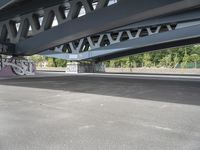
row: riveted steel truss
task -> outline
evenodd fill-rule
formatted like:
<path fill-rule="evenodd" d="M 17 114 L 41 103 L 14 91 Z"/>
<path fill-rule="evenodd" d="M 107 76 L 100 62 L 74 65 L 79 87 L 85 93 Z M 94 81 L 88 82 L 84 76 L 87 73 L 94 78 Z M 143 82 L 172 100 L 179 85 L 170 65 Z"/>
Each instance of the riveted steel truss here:
<path fill-rule="evenodd" d="M 65 22 L 81 17 L 91 12 L 108 6 L 117 2 L 117 0 L 73 0 L 71 1 L 65 2 L 54 6 L 43 9 L 38 10 L 34 12 L 13 18 L 0 22 L 0 40 L 4 42 L 13 43 L 15 44 L 32 37 L 38 34 L 53 28 L 53 27 L 58 26 Z"/>
<path fill-rule="evenodd" d="M 56 47 L 53 51 L 58 52 L 64 52 L 74 54 L 76 54 L 84 52 L 93 50 L 104 47 L 106 50 L 106 47 L 111 45 L 129 40 L 131 40 L 143 37 L 170 31 L 173 30 L 175 30 L 176 26 L 176 24 L 168 24 L 166 25 L 161 25 L 150 27 L 141 28 L 137 29 L 127 29 L 123 31 L 114 31 L 100 34 L 94 35 L 77 40 L 70 42 L 60 46 Z"/>
<path fill-rule="evenodd" d="M 141 21 L 154 18 L 163 16 L 169 14 L 173 14 L 181 12 L 183 10 L 191 9 L 200 5 L 200 1 L 192 0 L 188 3 L 188 0 L 156 0 L 152 3 L 151 1 L 143 0 L 125 0 L 117 2 L 118 3 L 109 7 L 103 7 L 97 10 L 97 6 L 92 12 L 88 13 L 83 17 L 77 18 L 63 23 L 54 28 L 48 29 L 25 40 L 23 40 L 16 44 L 16 55 L 31 55 L 62 44 L 73 41 L 78 39 L 100 33 L 131 24 Z M 144 3 L 146 4 L 144 7 Z"/>
<path fill-rule="evenodd" d="M 191 39 L 192 35 L 187 36 L 183 29 L 179 30 L 180 24 L 189 23 L 195 21 L 200 20 L 200 1 L 196 0 L 156 0 L 152 1 L 146 0 L 69 0 L 56 0 L 58 1 L 49 0 L 49 5 L 44 5 L 45 0 L 41 0 L 42 6 L 40 8 L 39 0 L 35 0 L 23 6 L 23 8 L 28 7 L 26 10 L 18 10 L 15 17 L 12 12 L 7 16 L 13 16 L 3 20 L 2 18 L 6 18 L 5 14 L 0 20 L 0 42 L 15 44 L 15 51 L 11 54 L 15 56 L 20 56 L 37 54 L 44 51 L 61 55 L 65 54 L 68 55 L 65 59 L 79 60 L 101 56 L 106 57 L 108 51 L 117 53 L 124 49 L 129 50 L 137 47 L 139 49 L 148 43 L 153 47 L 155 44 L 155 50 L 157 43 L 169 42 L 164 38 L 167 35 L 176 41 L 182 37 Z M 151 41 L 155 37 L 157 37 L 154 42 Z M 33 2 L 34 8 L 30 6 Z M 111 50 L 110 48 L 115 48 L 115 50 Z M 0 17 L 2 13 L 0 9 Z M 127 47 L 126 43 L 130 43 Z M 146 43 L 143 43 L 144 38 Z M 136 46 L 135 45 L 140 45 L 140 47 Z M 190 32 L 194 34 L 196 32 Z M 173 44 L 172 47 L 177 44 Z M 190 27 L 194 25 L 193 23 Z"/>
<path fill-rule="evenodd" d="M 63 59 L 75 61 L 88 60 L 98 61 L 109 60 L 115 58 L 144 52 L 173 47 L 192 44 L 199 43 L 200 39 L 200 30 L 198 30 L 200 27 L 200 21 L 195 21 L 195 22 L 179 24 L 173 27 L 172 30 L 167 31 L 163 31 L 159 33 L 155 33 L 148 36 L 138 37 L 140 38 L 135 38 L 109 45 L 105 47 L 102 47 L 87 51 L 75 54 L 76 53 L 73 53 L 59 52 L 59 48 L 55 51 L 50 50 L 40 53 L 41 55 L 45 55 L 45 56 Z"/>

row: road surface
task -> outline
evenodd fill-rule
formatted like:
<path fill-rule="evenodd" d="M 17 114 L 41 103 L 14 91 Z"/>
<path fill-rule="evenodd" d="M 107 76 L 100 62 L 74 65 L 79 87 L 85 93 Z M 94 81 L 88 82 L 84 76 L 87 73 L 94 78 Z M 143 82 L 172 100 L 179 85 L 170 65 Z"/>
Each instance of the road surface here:
<path fill-rule="evenodd" d="M 0 150 L 200 150 L 200 79 L 196 78 L 175 78 L 146 76 L 100 75 L 60 75 L 56 76 L 52 75 L 26 78 L 17 78 L 0 80 Z"/>

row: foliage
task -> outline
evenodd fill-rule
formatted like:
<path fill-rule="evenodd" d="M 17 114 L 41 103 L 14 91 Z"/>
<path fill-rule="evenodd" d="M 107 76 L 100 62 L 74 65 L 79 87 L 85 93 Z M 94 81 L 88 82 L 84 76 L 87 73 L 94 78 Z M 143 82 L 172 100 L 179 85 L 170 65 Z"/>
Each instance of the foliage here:
<path fill-rule="evenodd" d="M 193 67 L 197 68 L 199 63 L 200 65 L 200 45 L 191 45 L 189 46 L 162 50 L 144 53 L 117 59 L 108 61 L 106 62 L 106 66 L 109 67 L 119 68 L 120 67 L 132 68 L 137 67 L 155 67 L 176 68 L 180 67 L 184 68 Z"/>
<path fill-rule="evenodd" d="M 31 58 L 36 64 L 36 66 L 43 67 L 66 67 L 67 65 L 67 61 L 65 60 L 53 58 L 46 57 L 37 55 L 33 55 L 35 56 L 31 56 Z"/>

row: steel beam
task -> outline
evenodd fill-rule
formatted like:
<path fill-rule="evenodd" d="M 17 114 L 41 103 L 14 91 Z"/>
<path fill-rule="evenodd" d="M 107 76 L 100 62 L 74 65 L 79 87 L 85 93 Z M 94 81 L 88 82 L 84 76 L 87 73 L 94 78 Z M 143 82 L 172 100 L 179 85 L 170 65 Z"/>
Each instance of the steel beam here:
<path fill-rule="evenodd" d="M 175 30 L 181 28 L 195 25 L 200 24 L 200 18 L 199 20 L 200 12 L 200 11 L 195 10 L 189 12 L 183 13 L 183 15 L 179 14 L 170 16 L 157 18 L 141 22 L 127 26 L 113 30 L 107 32 L 102 33 L 99 35 L 94 35 L 70 42 L 54 48 L 52 51 L 59 52 L 63 52 L 75 54 L 80 53 L 87 51 L 96 49 L 102 47 L 106 47 L 111 45 L 117 43 L 124 41 L 138 38 L 151 35 L 152 34 L 158 34 L 163 32 L 167 32 L 171 30 Z M 176 22 L 181 22 L 177 24 Z M 163 23 L 161 24 L 158 23 Z"/>
<path fill-rule="evenodd" d="M 57 27 L 51 29 L 37 35 L 31 38 L 21 42 L 16 45 L 16 55 L 31 55 L 56 46 L 68 42 L 84 37 L 101 32 L 109 30 L 144 20 L 160 16 L 181 12 L 181 11 L 194 8 L 199 7 L 200 1 L 198 0 L 156 0 L 152 1 L 142 0 L 123 0 L 118 3 L 112 6 L 101 9 L 88 14 L 85 16 L 62 24 Z"/>
<path fill-rule="evenodd" d="M 154 34 L 149 36 L 136 39 L 129 40 L 124 42 L 117 43 L 106 47 L 96 49 L 91 51 L 85 52 L 78 54 L 67 54 L 50 51 L 42 52 L 41 55 L 63 59 L 70 60 L 74 60 L 78 61 L 83 60 L 90 60 L 90 59 L 98 61 L 109 60 L 114 58 L 121 57 L 129 55 L 141 53 L 149 51 L 157 50 L 161 49 L 174 47 L 193 44 L 200 43 L 200 23 L 199 25 L 189 26 L 191 27 L 186 27 L 171 31 L 157 34 Z"/>
<path fill-rule="evenodd" d="M 122 42 L 118 44 L 112 45 L 105 50 L 106 49 L 100 49 L 89 52 L 87 56 L 81 55 L 85 57 L 91 56 L 90 57 L 90 59 L 95 59 L 99 61 L 108 60 L 115 58 L 141 53 L 151 51 L 168 48 L 176 47 L 186 45 L 195 44 L 200 43 L 200 32 L 199 27 L 200 29 L 200 24 L 188 27 L 182 28 L 168 32 L 166 32 L 145 37 L 139 39 L 131 40 L 124 42 Z"/>
<path fill-rule="evenodd" d="M 146 20 L 139 22 L 137 22 L 133 24 L 131 24 L 127 26 L 121 27 L 113 30 L 111 31 L 116 31 L 129 29 L 136 28 L 141 28 L 150 26 L 161 25 L 165 24 L 174 23 L 178 24 L 184 22 L 189 22 L 193 21 L 200 20 L 200 9 L 198 8 L 199 9 L 194 9 L 178 13 L 175 14 L 162 16 Z"/>
<path fill-rule="evenodd" d="M 0 7 L 1 5 L 4 9 L 0 10 L 0 21 L 8 20 L 14 18 L 14 17 L 18 17 L 22 15 L 37 11 L 45 8 L 53 6 L 59 4 L 63 4 L 61 3 L 66 2 L 69 0 L 2 0 L 0 2 Z M 5 1 L 5 5 L 3 5 L 4 1 Z M 10 8 L 5 8 L 6 6 Z M 9 4 L 12 4 L 10 7 Z M 17 2 L 19 3 L 16 3 Z M 0 8 L 1 9 L 1 7 Z"/>
<path fill-rule="evenodd" d="M 16 1 L 17 0 L 1 0 L 0 3 L 0 10 L 6 7 L 12 3 Z"/>
<path fill-rule="evenodd" d="M 15 45 L 13 44 L 2 42 L 0 42 L 0 54 L 11 55 L 13 55 L 15 50 Z"/>
<path fill-rule="evenodd" d="M 5 8 L 7 9 L 11 9 L 8 13 L 8 15 L 6 12 L 6 17 L 8 17 L 10 13 L 15 16 L 6 20 L 0 21 L 0 37 L 1 41 L 5 41 L 16 44 L 20 42 L 18 41 L 23 41 L 40 33 L 60 25 L 61 24 L 65 22 L 68 22 L 74 19 L 78 18 L 91 12 L 108 6 L 108 4 L 109 0 L 78 0 L 68 1 L 66 0 L 63 4 L 63 0 L 59 0 L 55 1 L 50 0 L 44 4 L 43 5 L 44 0 L 41 0 L 41 2 L 38 0 L 31 1 L 26 5 L 20 1 L 17 3 L 15 3 L 16 7 L 22 3 L 23 4 L 20 8 L 20 13 L 24 13 L 26 10 L 30 11 L 32 11 L 25 14 L 21 15 L 18 14 L 16 10 L 13 11 L 14 4 L 8 7 Z M 44 7 L 49 4 L 53 5 L 53 6 L 46 8 Z M 3 11 L 0 11 L 1 20 L 3 18 L 1 12 Z M 109 4 L 109 5 L 114 4 L 114 2 Z M 35 5 L 33 4 L 37 4 L 37 8 Z M 24 7 L 25 6 L 29 6 L 28 7 L 28 8 Z M 85 10 L 85 13 L 83 13 L 83 10 Z M 32 8 L 28 9 L 30 6 Z M 57 20 L 57 24 L 55 24 L 56 22 Z"/>

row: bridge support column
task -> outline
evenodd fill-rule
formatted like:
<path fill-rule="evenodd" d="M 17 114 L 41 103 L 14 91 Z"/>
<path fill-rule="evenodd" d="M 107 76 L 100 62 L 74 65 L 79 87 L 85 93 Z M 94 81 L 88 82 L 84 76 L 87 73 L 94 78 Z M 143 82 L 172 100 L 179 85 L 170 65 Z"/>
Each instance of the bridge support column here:
<path fill-rule="evenodd" d="M 67 64 L 66 73 L 76 73 L 74 74 L 81 73 L 96 73 L 105 72 L 105 66 L 104 64 L 100 62 L 101 63 L 89 62 L 70 62 Z"/>
<path fill-rule="evenodd" d="M 18 57 L 20 58 L 16 57 L 8 58 L 2 58 L 0 55 L 0 77 L 14 76 L 17 75 L 21 76 L 30 75 L 35 75 L 35 66 L 33 62 L 24 58 Z"/>

